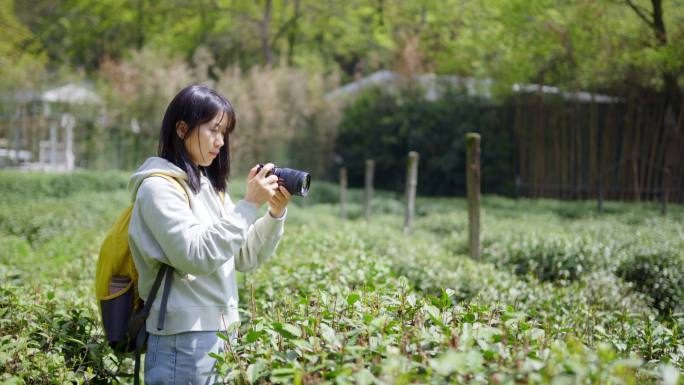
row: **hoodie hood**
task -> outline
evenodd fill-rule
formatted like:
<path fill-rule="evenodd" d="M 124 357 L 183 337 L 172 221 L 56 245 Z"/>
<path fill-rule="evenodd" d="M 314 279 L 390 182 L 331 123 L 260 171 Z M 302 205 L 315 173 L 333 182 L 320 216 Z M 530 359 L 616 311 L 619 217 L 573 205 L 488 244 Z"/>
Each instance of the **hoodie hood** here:
<path fill-rule="evenodd" d="M 158 157 L 150 157 L 136 170 L 129 180 L 128 189 L 131 194 L 131 202 L 135 201 L 138 189 L 142 183 L 144 179 L 153 174 L 162 174 L 170 176 L 180 180 L 187 180 L 187 173 L 177 166 L 164 158 Z"/>

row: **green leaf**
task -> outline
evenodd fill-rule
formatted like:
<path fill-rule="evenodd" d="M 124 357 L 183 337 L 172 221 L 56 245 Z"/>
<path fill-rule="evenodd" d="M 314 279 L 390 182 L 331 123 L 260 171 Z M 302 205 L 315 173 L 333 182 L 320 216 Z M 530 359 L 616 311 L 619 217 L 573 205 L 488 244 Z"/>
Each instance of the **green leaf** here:
<path fill-rule="evenodd" d="M 301 337 L 301 330 L 297 327 L 291 324 L 287 323 L 282 324 L 280 323 L 275 323 L 272 325 L 274 330 L 284 337 L 288 339 L 293 339 Z"/>
<path fill-rule="evenodd" d="M 247 333 L 245 337 L 245 341 L 248 343 L 253 343 L 259 339 L 266 332 L 262 331 L 256 331 L 252 330 Z"/>
<path fill-rule="evenodd" d="M 355 303 L 360 299 L 360 295 L 356 293 L 353 293 L 347 296 L 347 301 L 348 305 L 352 306 Z"/>
<path fill-rule="evenodd" d="M 467 374 L 478 373 L 482 371 L 484 362 L 483 356 L 479 351 L 471 350 L 467 352 L 458 352 L 454 350 L 449 350 L 437 359 L 430 360 L 431 367 L 438 373 L 444 376 L 446 376 L 456 372 L 460 374 Z"/>
<path fill-rule="evenodd" d="M 324 323 L 322 323 L 319 327 L 321 335 L 322 338 L 329 344 L 335 346 L 339 345 L 339 341 L 334 330 L 331 327 Z"/>
<path fill-rule="evenodd" d="M 225 361 L 225 357 L 216 353 L 212 352 L 208 353 L 209 356 L 219 361 L 219 362 L 223 362 Z"/>
<path fill-rule="evenodd" d="M 222 331 L 220 331 L 216 333 L 216 334 L 219 338 L 225 341 L 230 342 L 229 339 L 229 337 L 227 333 Z"/>
<path fill-rule="evenodd" d="M 285 368 L 280 368 L 274 369 L 271 373 L 272 376 L 280 377 L 285 376 L 290 376 L 294 374 L 295 369 L 291 367 L 287 367 Z"/>
<path fill-rule="evenodd" d="M 266 365 L 263 361 L 259 360 L 259 361 L 249 365 L 246 371 L 247 380 L 251 383 L 255 383 L 258 379 L 267 373 L 265 369 L 266 369 Z"/>

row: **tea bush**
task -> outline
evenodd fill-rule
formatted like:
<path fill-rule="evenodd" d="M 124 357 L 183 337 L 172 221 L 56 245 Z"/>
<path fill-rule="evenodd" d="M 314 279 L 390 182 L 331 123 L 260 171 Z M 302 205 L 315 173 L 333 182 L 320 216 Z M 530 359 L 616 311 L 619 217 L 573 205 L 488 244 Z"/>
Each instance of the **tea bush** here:
<path fill-rule="evenodd" d="M 29 202 L 51 198 L 63 198 L 81 191 L 94 191 L 107 192 L 126 188 L 129 176 L 127 173 L 112 171 L 103 172 L 91 171 L 83 171 L 61 174 L 48 174 L 36 172 L 0 171 L 0 204 L 25 204 Z"/>
<path fill-rule="evenodd" d="M 239 279 L 241 325 L 226 325 L 238 331 L 238 343 L 217 357 L 221 383 L 328 383 L 333 384 L 446 383 L 608 383 L 683 384 L 684 350 L 680 250 L 684 249 L 683 209 L 673 204 L 671 217 L 663 218 L 643 207 L 607 201 L 610 212 L 600 216 L 584 212 L 588 203 L 483 197 L 483 261 L 467 258 L 467 213 L 463 199 L 418 198 L 416 224 L 410 236 L 403 233 L 403 205 L 395 193 L 377 192 L 372 220 L 363 220 L 363 190 L 350 191 L 350 219 L 339 219 L 339 206 L 333 202 L 337 185 L 315 184 L 310 201 L 297 197 L 289 209 L 285 235 L 273 260 Z M 24 200 L 22 205 L 0 203 L 0 383 L 115 383 L 130 383 L 131 358 L 116 356 L 104 343 L 91 288 L 97 249 L 108 227 L 130 199 L 122 188 L 101 192 L 94 182 L 90 187 L 73 187 L 67 196 Z M 239 178 L 230 183 L 236 201 L 245 188 Z M 21 190 L 3 200 L 21 202 Z"/>
<path fill-rule="evenodd" d="M 658 376 L 648 368 L 645 360 L 682 365 L 681 323 L 661 323 L 654 319 L 646 303 L 617 280 L 600 281 L 601 274 L 565 287 L 528 283 L 488 265 L 482 265 L 461 257 L 450 257 L 428 240 L 403 237 L 401 232 L 360 222 L 340 224 L 341 231 L 330 234 L 313 231 L 308 225 L 284 240 L 276 259 L 246 279 L 241 292 L 245 318 L 240 330 L 239 342 L 231 354 L 220 357 L 223 376 L 226 382 L 241 380 L 248 382 L 335 382 L 339 383 L 452 382 L 483 383 L 517 381 L 535 383 L 550 383 L 564 378 L 577 383 L 631 382 L 654 383 Z M 596 304 L 603 295 L 609 295 L 604 304 Z M 624 296 L 632 300 L 615 301 Z"/>
<path fill-rule="evenodd" d="M 88 290 L 81 290 L 78 296 L 68 294 L 63 290 L 51 290 L 39 289 L 31 295 L 26 291 L 10 286 L 2 286 L 0 290 L 0 366 L 1 371 L 0 380 L 5 381 L 13 379 L 19 383 L 47 384 L 86 383 L 104 384 L 113 382 L 118 374 L 119 361 L 105 344 L 98 320 L 90 303 Z"/>
<path fill-rule="evenodd" d="M 530 274 L 542 281 L 571 281 L 577 279 L 588 270 L 595 268 L 597 264 L 601 266 L 605 265 L 606 256 L 602 254 L 603 250 L 594 243 L 581 238 L 571 238 L 548 235 L 544 236 L 533 235 L 520 238 L 507 244 L 500 255 L 491 255 L 487 257 L 500 266 L 508 266 L 512 268 L 514 273 L 523 276 Z"/>
<path fill-rule="evenodd" d="M 650 250 L 644 250 L 625 260 L 620 266 L 617 273 L 625 280 L 633 283 L 637 289 L 649 295 L 655 307 L 664 315 L 679 311 L 684 311 L 684 255 L 680 252 L 669 250 L 658 252 Z"/>

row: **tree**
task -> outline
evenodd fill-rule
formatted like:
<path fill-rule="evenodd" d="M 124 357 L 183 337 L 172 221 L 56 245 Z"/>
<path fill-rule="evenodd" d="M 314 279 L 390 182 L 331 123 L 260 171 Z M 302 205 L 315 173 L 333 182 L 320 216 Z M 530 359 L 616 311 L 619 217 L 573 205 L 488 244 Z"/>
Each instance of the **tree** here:
<path fill-rule="evenodd" d="M 14 0 L 0 0 L 0 87 L 5 90 L 14 89 L 21 87 L 29 88 L 33 82 L 41 80 L 37 74 L 41 74 L 45 61 L 45 57 L 41 46 L 28 28 L 19 21 L 15 15 Z"/>
<path fill-rule="evenodd" d="M 0 116 L 3 120 L 0 124 L 0 138 L 11 140 L 12 146 L 17 152 L 24 149 L 26 136 L 25 132 L 30 112 L 31 92 L 37 88 L 44 79 L 43 70 L 46 59 L 41 47 L 32 34 L 30 30 L 15 17 L 13 0 L 0 0 Z"/>
<path fill-rule="evenodd" d="M 651 11 L 637 4 L 632 0 L 625 0 L 627 4 L 652 31 L 656 45 L 656 49 L 669 59 L 675 59 L 670 63 L 664 63 L 660 66 L 664 96 L 664 102 L 666 114 L 663 124 L 665 124 L 665 166 L 663 182 L 663 212 L 665 212 L 669 193 L 672 186 L 672 170 L 682 150 L 681 138 L 684 127 L 683 120 L 684 109 L 682 93 L 678 80 L 679 76 L 684 70 L 684 59 L 676 57 L 676 47 L 671 47 L 667 31 L 662 0 L 651 0 Z"/>

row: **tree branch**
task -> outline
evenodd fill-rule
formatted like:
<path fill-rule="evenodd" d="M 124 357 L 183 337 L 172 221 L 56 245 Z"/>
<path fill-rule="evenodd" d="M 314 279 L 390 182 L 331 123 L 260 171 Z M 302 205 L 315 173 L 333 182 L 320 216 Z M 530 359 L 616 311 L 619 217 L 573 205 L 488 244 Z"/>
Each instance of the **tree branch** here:
<path fill-rule="evenodd" d="M 273 36 L 270 43 L 272 45 L 278 40 L 285 31 L 301 17 L 301 13 L 295 15 L 286 21 Z"/>
<path fill-rule="evenodd" d="M 655 28 L 654 22 L 652 18 L 653 18 L 653 15 L 651 14 L 646 10 L 642 8 L 641 8 L 637 5 L 631 0 L 625 0 L 625 1 L 629 7 L 633 9 L 636 14 L 651 28 Z M 650 14 L 651 18 L 647 17 L 647 14 Z"/>

